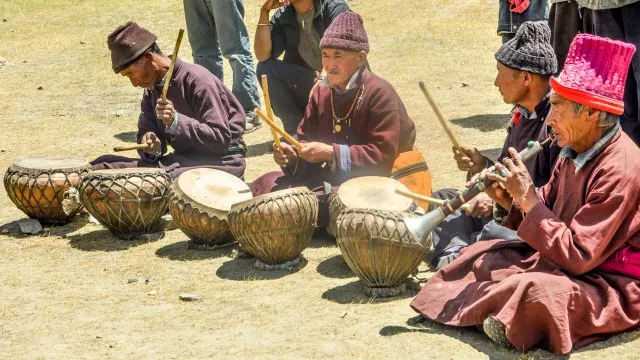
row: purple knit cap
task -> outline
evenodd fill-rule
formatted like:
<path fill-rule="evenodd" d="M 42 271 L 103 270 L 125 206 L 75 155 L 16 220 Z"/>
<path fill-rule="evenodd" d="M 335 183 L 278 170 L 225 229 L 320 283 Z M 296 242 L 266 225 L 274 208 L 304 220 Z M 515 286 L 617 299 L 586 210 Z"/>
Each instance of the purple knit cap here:
<path fill-rule="evenodd" d="M 321 49 L 327 48 L 347 50 L 359 52 L 362 51 L 369 52 L 369 46 L 367 33 L 364 28 L 362 16 L 354 12 L 348 11 L 338 15 L 326 30 L 320 44 Z"/>

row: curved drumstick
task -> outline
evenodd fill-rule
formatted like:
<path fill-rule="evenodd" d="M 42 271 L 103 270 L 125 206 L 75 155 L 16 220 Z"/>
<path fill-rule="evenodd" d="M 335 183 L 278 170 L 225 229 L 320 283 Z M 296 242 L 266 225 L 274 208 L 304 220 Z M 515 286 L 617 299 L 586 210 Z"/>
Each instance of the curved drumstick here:
<path fill-rule="evenodd" d="M 145 149 L 149 148 L 149 145 L 147 144 L 134 144 L 136 145 L 131 145 L 117 146 L 113 148 L 113 151 L 116 152 L 127 151 L 132 150 Z"/>
<path fill-rule="evenodd" d="M 178 52 L 180 46 L 184 31 L 184 29 L 180 29 L 176 43 L 171 61 L 170 67 L 166 76 L 164 85 L 162 93 L 162 100 L 166 100 L 166 95 L 171 81 L 172 73 L 173 73 Z"/>
<path fill-rule="evenodd" d="M 436 104 L 430 95 L 423 81 L 419 81 L 419 85 L 423 93 L 427 99 L 440 123 L 443 128 L 451 141 L 454 147 L 460 151 L 460 152 L 465 153 L 463 150 L 459 141 L 455 135 L 448 122 L 444 118 L 440 112 Z"/>
<path fill-rule="evenodd" d="M 274 130 L 285 138 L 286 140 L 300 150 L 302 148 L 302 144 L 290 135 L 276 124 L 265 114 L 260 109 L 256 108 L 255 111 L 259 116 L 263 120 Z"/>
<path fill-rule="evenodd" d="M 262 88 L 264 95 L 265 102 L 267 115 L 273 122 L 273 114 L 270 99 L 268 83 L 267 75 L 262 75 L 261 79 L 262 81 Z M 276 131 L 272 128 L 271 129 L 272 135 L 277 148 L 280 149 L 280 140 L 278 135 Z"/>
<path fill-rule="evenodd" d="M 398 194 L 410 198 L 414 200 L 423 201 L 427 202 L 431 204 L 440 206 L 444 205 L 446 201 L 444 200 L 429 197 L 408 191 L 401 188 L 398 188 L 394 191 Z M 461 210 L 465 211 L 469 208 L 469 204 L 465 204 L 460 207 Z"/>

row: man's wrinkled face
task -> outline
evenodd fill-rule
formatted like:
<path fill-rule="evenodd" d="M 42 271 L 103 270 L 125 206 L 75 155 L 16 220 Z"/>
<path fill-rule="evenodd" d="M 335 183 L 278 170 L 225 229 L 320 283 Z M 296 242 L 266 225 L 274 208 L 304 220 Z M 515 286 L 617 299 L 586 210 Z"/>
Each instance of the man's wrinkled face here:
<path fill-rule="evenodd" d="M 583 111 L 576 115 L 570 101 L 557 94 L 555 91 L 552 91 L 550 97 L 551 108 L 545 122 L 552 128 L 557 140 L 559 146 L 564 147 L 568 146 L 574 148 L 574 144 L 581 144 L 587 133 L 593 130 L 592 125 L 587 121 L 588 111 Z"/>
<path fill-rule="evenodd" d="M 364 51 L 360 52 L 350 51 L 339 49 L 324 48 L 322 51 L 322 61 L 324 70 L 325 70 L 328 82 L 333 86 L 343 88 L 347 85 L 351 77 L 357 70 L 357 69 L 365 65 L 366 59 L 366 54 Z"/>
<path fill-rule="evenodd" d="M 525 74 L 521 71 L 512 69 L 498 62 L 497 63 L 497 70 L 498 72 L 494 84 L 499 90 L 505 103 L 510 104 L 515 104 L 523 100 L 526 93 L 526 89 L 524 77 Z"/>
<path fill-rule="evenodd" d="M 155 76 L 155 71 L 150 56 L 144 55 L 136 61 L 130 65 L 122 71 L 120 75 L 128 77 L 134 87 L 139 87 L 147 89 L 152 89 L 154 86 L 156 81 Z"/>

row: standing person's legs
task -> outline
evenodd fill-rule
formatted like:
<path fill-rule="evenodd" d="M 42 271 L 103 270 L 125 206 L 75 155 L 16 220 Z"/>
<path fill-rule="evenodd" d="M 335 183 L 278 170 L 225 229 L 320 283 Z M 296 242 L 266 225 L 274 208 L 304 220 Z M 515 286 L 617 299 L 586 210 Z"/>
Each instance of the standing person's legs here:
<path fill-rule="evenodd" d="M 207 0 L 185 0 L 183 1 L 189 41 L 192 48 L 192 53 L 194 62 L 206 68 L 218 78 L 223 80 L 223 63 L 212 12 Z"/>
<path fill-rule="evenodd" d="M 551 30 L 551 42 L 558 61 L 558 70 L 556 75 L 560 73 L 564 65 L 570 45 L 574 38 L 579 33 L 588 33 L 592 34 L 594 32 L 593 15 L 593 10 L 585 8 L 578 8 L 578 3 L 574 0 L 552 4 L 549 16 L 548 24 Z"/>
<path fill-rule="evenodd" d="M 304 115 L 308 101 L 310 92 L 316 75 L 314 70 L 297 65 L 277 60 L 269 60 L 267 61 L 258 63 L 257 70 L 257 76 L 267 75 L 269 80 L 269 87 L 271 103 L 275 114 L 282 120 L 285 130 L 292 135 L 296 133 L 297 127 Z"/>
<path fill-rule="evenodd" d="M 255 108 L 260 107 L 260 103 L 253 60 L 250 50 L 250 42 L 248 32 L 244 20 L 244 9 L 243 0 L 209 0 L 211 5 L 217 34 L 222 55 L 229 60 L 231 66 L 233 71 L 233 87 L 232 91 L 244 109 L 246 113 L 252 113 Z"/>

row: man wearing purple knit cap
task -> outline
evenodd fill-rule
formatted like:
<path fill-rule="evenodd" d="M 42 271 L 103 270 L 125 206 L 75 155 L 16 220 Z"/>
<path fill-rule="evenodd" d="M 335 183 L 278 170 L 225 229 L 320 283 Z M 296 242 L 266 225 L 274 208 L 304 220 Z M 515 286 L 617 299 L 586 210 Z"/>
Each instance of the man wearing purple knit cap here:
<path fill-rule="evenodd" d="M 256 180 L 250 187 L 255 195 L 297 186 L 306 186 L 320 195 L 329 195 L 331 186 L 338 186 L 348 179 L 363 176 L 388 176 L 398 156 L 414 151 L 415 127 L 398 95 L 389 83 L 367 70 L 365 66 L 369 49 L 368 39 L 361 16 L 350 11 L 339 15 L 326 31 L 320 43 L 323 67 L 328 76 L 313 90 L 303 119 L 297 130 L 297 135 L 304 146 L 299 150 L 284 142 L 279 150 L 274 144 L 274 161 L 281 166 L 282 171 L 267 173 Z M 327 226 L 328 202 L 327 196 L 320 196 L 319 226 Z"/>
<path fill-rule="evenodd" d="M 497 182 L 485 190 L 502 208 L 509 210 L 501 224 L 516 231 L 522 242 L 506 241 L 501 239 L 478 242 L 466 248 L 456 260 L 433 275 L 412 302 L 411 307 L 422 315 L 410 321 L 417 325 L 429 319 L 452 326 L 481 326 L 488 337 L 500 345 L 514 347 L 520 352 L 542 346 L 558 354 L 563 354 L 614 334 L 640 328 L 640 150 L 621 129 L 618 118 L 624 111 L 623 95 L 627 72 L 636 47 L 627 43 L 580 33 L 573 41 L 563 70 L 557 78 L 551 78 L 550 112 L 546 119 L 562 149 L 549 182 L 537 191 L 519 153 L 510 147 L 510 156 L 495 166 L 498 172 L 480 174 Z M 499 184 L 505 191 L 495 191 Z"/>

